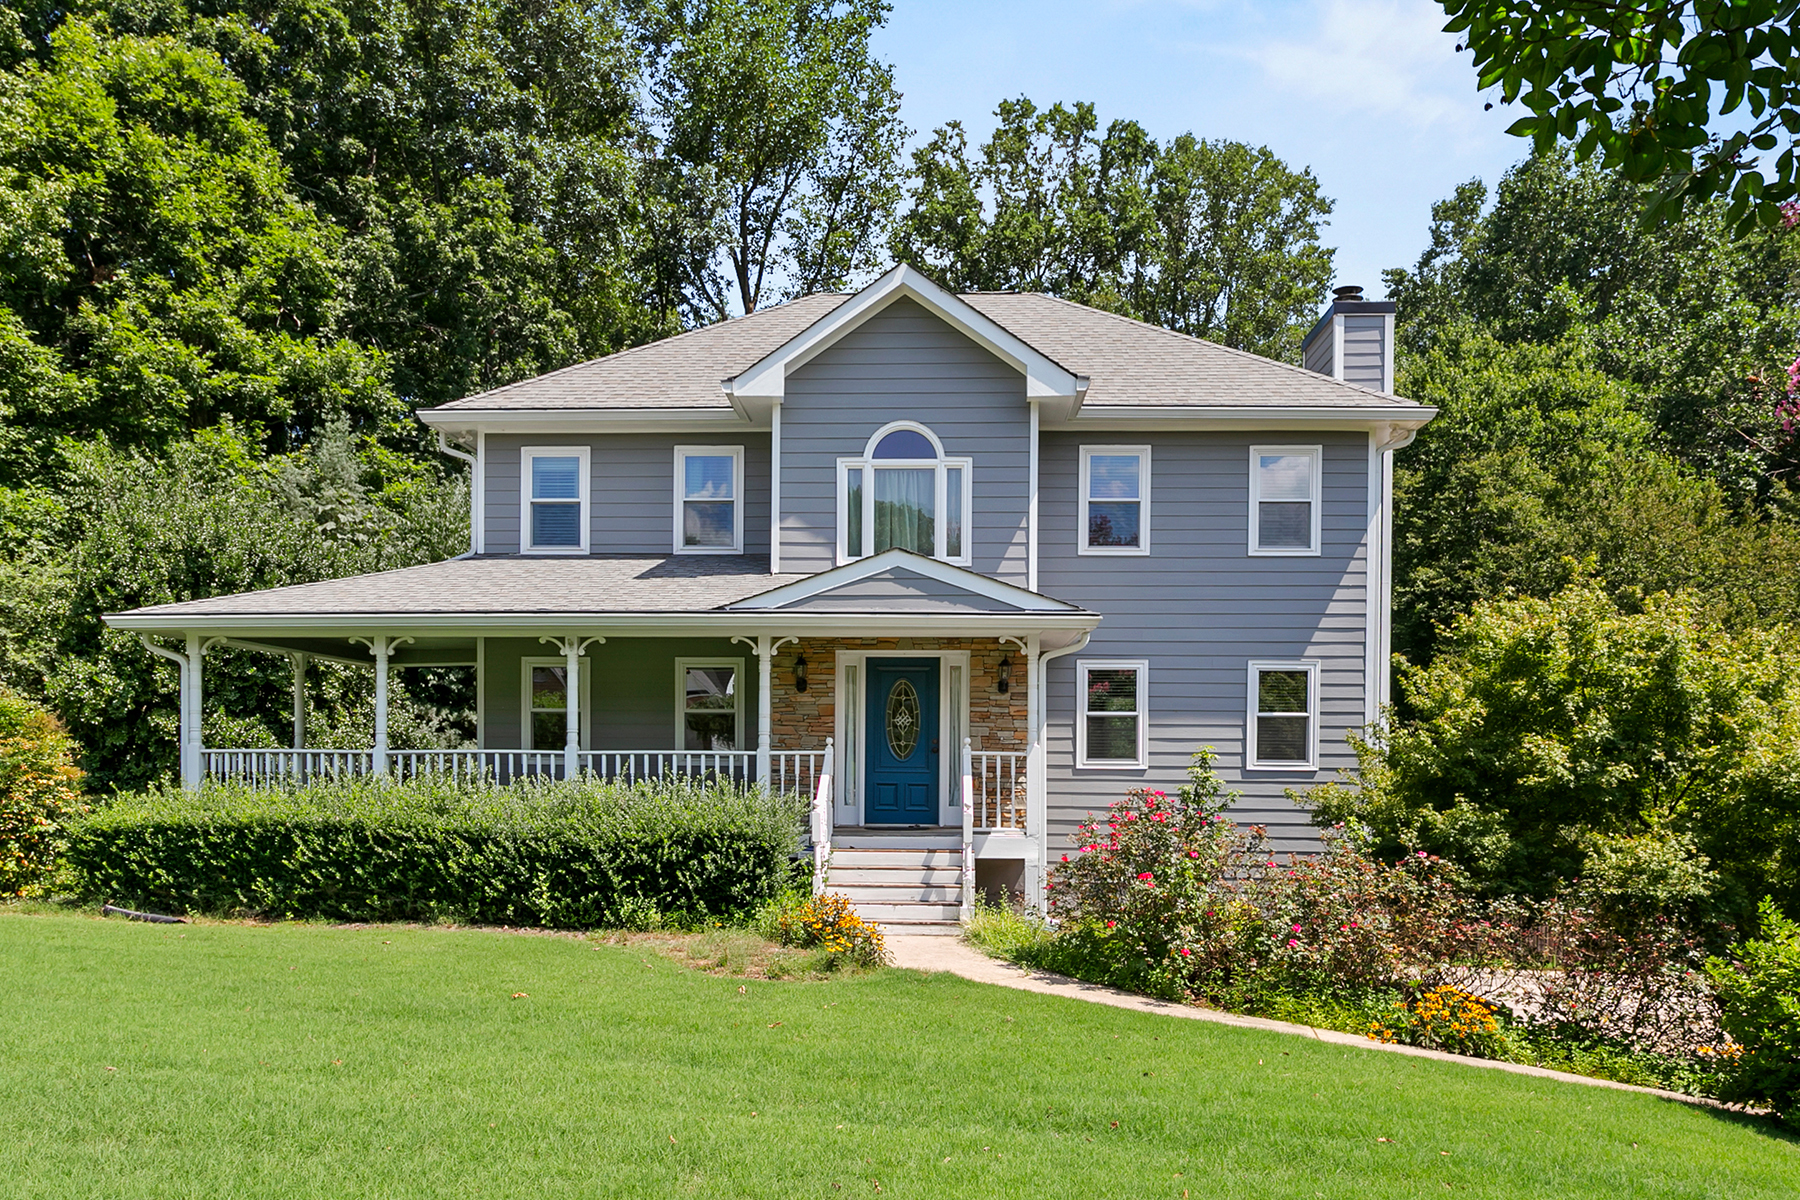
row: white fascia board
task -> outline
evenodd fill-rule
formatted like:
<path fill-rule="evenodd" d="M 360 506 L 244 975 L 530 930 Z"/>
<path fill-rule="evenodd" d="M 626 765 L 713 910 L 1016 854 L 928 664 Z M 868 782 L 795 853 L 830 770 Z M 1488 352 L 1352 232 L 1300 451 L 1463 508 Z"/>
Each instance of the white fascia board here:
<path fill-rule="evenodd" d="M 811 598 L 890 570 L 901 569 L 960 588 L 972 594 L 1015 606 L 1023 613 L 1071 613 L 1081 611 L 1067 604 L 949 563 L 900 550 L 891 550 L 848 563 L 737 602 L 733 607 L 735 612 L 777 610 L 785 605 Z"/>
<path fill-rule="evenodd" d="M 786 373 L 799 368 L 885 308 L 903 298 L 913 300 L 1026 376 L 1026 394 L 1030 397 L 1076 397 L 1082 389 L 1079 378 L 907 264 L 899 264 L 754 365 L 724 383 L 727 391 L 739 401 L 770 400 L 784 397 Z"/>
<path fill-rule="evenodd" d="M 490 434 L 685 432 L 757 432 L 769 429 L 766 415 L 759 421 L 743 415 L 735 408 L 655 408 L 496 410 L 420 410 L 416 415 L 426 426 L 449 432 L 478 431 Z"/>
<path fill-rule="evenodd" d="M 1041 428 L 1047 431 L 1126 430 L 1176 430 L 1209 429 L 1224 431 L 1261 430 L 1284 426 L 1303 426 L 1309 429 L 1370 431 L 1385 429 L 1417 431 L 1439 414 L 1436 408 L 1422 406 L 1312 407 L 1276 406 L 1181 406 L 1163 405 L 1090 407 L 1086 405 L 1074 421 L 1044 421 Z"/>
<path fill-rule="evenodd" d="M 1026 612 L 989 614 L 795 613 L 757 611 L 597 614 L 591 611 L 563 613 L 360 614 L 191 616 L 114 614 L 102 618 L 108 627 L 166 634 L 194 632 L 212 636 L 234 636 L 248 640 L 289 636 L 363 638 L 373 631 L 394 636 L 498 636 L 546 633 L 662 637 L 753 634 L 862 637 L 879 636 L 990 637 L 1028 630 L 1086 632 L 1102 620 L 1098 614 L 1066 609 L 1058 612 Z"/>

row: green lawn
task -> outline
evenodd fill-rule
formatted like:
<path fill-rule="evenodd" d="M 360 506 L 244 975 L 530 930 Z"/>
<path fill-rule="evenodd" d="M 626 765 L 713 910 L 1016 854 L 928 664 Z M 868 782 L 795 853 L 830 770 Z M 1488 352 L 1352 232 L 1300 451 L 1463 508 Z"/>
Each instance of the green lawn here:
<path fill-rule="evenodd" d="M 145 925 L 77 916 L 0 914 L 0 1195 L 26 1197 L 796 1196 L 1163 1197 L 1607 1196 L 1792 1196 L 1800 1193 L 1800 1145 L 1759 1122 L 1642 1096 L 1154 1016 L 898 971 L 822 982 L 748 982 L 703 974 L 644 949 L 566 938 L 434 929 Z"/>

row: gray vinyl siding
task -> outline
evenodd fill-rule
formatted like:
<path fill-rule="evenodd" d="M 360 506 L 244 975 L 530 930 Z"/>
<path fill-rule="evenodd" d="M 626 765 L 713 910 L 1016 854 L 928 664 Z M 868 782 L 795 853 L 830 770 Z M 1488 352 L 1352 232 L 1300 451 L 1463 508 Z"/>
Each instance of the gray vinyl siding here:
<path fill-rule="evenodd" d="M 768 433 L 560 435 L 545 433 L 526 435 L 489 435 L 486 440 L 485 553 L 517 553 L 520 546 L 522 448 L 529 446 L 587 446 L 590 454 L 590 552 L 597 554 L 668 554 L 673 551 L 674 507 L 674 448 L 678 445 L 744 446 L 744 553 L 754 555 L 768 554 L 770 441 Z"/>
<path fill-rule="evenodd" d="M 1201 744 L 1215 748 L 1227 786 L 1244 794 L 1236 818 L 1268 826 L 1278 845 L 1297 850 L 1318 844 L 1308 818 L 1285 798 L 1284 789 L 1324 782 L 1354 761 L 1344 736 L 1363 723 L 1366 619 L 1367 434 L 1281 432 L 1281 443 L 1323 445 L 1322 555 L 1315 557 L 1251 557 L 1247 549 L 1249 445 L 1271 440 L 1271 434 L 1152 434 L 1151 536 L 1148 556 L 1080 556 L 1077 551 L 1079 445 L 1115 441 L 1117 436 L 1046 433 L 1040 450 L 1040 587 L 1045 593 L 1104 614 L 1087 649 L 1051 661 L 1047 675 L 1049 847 L 1055 859 L 1083 814 L 1101 809 L 1136 784 L 1173 792 L 1184 780 L 1190 754 Z M 1319 771 L 1244 771 L 1248 662 L 1269 659 L 1320 662 Z M 1135 659 L 1148 661 L 1148 769 L 1137 771 L 1075 769 L 1076 663 L 1083 659 Z"/>
<path fill-rule="evenodd" d="M 739 676 L 743 735 L 739 749 L 755 749 L 757 710 L 757 661 L 745 646 L 725 639 L 662 639 L 618 637 L 590 646 L 582 659 L 582 747 L 597 750 L 668 750 L 678 748 L 676 659 L 741 660 Z M 483 691 L 481 745 L 491 749 L 523 749 L 523 659 L 560 657 L 557 650 L 532 638 L 487 638 L 481 676 Z"/>
<path fill-rule="evenodd" d="M 1329 376 L 1333 373 L 1334 330 L 1328 317 L 1318 335 L 1307 342 L 1303 351 L 1303 366 L 1308 370 Z"/>
<path fill-rule="evenodd" d="M 1387 324 L 1388 318 L 1380 315 L 1344 315 L 1343 381 L 1381 391 L 1391 390 L 1385 378 Z"/>
<path fill-rule="evenodd" d="M 898 301 L 787 378 L 781 413 L 782 571 L 817 572 L 836 565 L 837 459 L 861 456 L 871 434 L 892 420 L 915 420 L 933 429 L 948 455 L 971 457 L 973 497 L 969 533 L 973 569 L 1021 585 L 1027 580 L 1029 472 L 1029 415 L 1023 375 L 999 360 L 912 301 Z"/>

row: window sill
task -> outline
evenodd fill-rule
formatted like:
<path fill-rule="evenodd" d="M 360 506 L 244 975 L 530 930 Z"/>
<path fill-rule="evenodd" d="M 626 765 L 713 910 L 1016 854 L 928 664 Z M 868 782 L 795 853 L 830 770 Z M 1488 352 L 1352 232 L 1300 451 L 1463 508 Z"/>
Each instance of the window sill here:
<path fill-rule="evenodd" d="M 1322 550 L 1317 548 L 1300 550 L 1253 549 L 1248 550 L 1248 555 L 1252 557 L 1322 557 Z"/>
<path fill-rule="evenodd" d="M 743 547 L 721 548 L 676 547 L 672 552 L 677 555 L 713 556 L 732 555 L 740 555 L 744 553 Z"/>
<path fill-rule="evenodd" d="M 1316 773 L 1320 769 L 1316 763 L 1249 763 L 1240 769 L 1247 771 L 1286 773 Z"/>
<path fill-rule="evenodd" d="M 560 547 L 550 548 L 528 547 L 520 551 L 521 555 L 540 556 L 582 556 L 590 553 L 586 547 Z"/>
<path fill-rule="evenodd" d="M 1086 762 L 1078 761 L 1075 765 L 1075 770 L 1090 771 L 1141 771 L 1148 770 L 1150 766 L 1145 762 L 1106 761 L 1102 762 Z"/>
<path fill-rule="evenodd" d="M 1098 547 L 1078 545 L 1077 550 L 1078 554 L 1084 556 L 1149 556 L 1150 551 L 1149 547 Z"/>

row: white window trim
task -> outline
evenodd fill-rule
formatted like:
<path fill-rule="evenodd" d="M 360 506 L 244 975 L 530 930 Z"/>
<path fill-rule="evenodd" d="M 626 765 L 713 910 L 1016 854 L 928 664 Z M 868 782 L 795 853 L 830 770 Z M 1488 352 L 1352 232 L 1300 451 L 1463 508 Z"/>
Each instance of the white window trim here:
<path fill-rule="evenodd" d="M 873 556 L 874 502 L 873 471 L 879 469 L 935 469 L 935 509 L 933 558 L 959 566 L 972 565 L 973 520 L 972 497 L 973 458 L 943 455 L 941 442 L 929 428 L 914 421 L 895 421 L 881 427 L 867 442 L 862 457 L 837 459 L 837 514 L 836 559 L 838 566 Z M 925 436 L 939 453 L 937 459 L 873 459 L 873 451 L 882 438 L 898 430 L 912 430 Z M 960 467 L 962 484 L 962 553 L 954 558 L 945 555 L 947 470 Z M 864 471 L 862 526 L 865 538 L 863 553 L 852 556 L 848 549 L 848 471 L 855 469 Z"/>
<path fill-rule="evenodd" d="M 673 553 L 678 554 L 703 555 L 734 555 L 743 553 L 744 481 L 744 446 L 692 446 L 676 445 L 674 449 L 674 472 Z M 685 492 L 685 461 L 688 456 L 731 457 L 733 461 L 732 481 L 733 527 L 733 541 L 730 547 L 689 547 L 684 545 L 684 510 L 687 499 Z"/>
<path fill-rule="evenodd" d="M 1122 446 L 1102 445 L 1084 445 L 1080 447 L 1077 552 L 1082 555 L 1125 556 L 1147 556 L 1150 550 L 1151 447 L 1147 445 Z M 1140 544 L 1135 547 L 1096 547 L 1089 544 L 1090 467 L 1091 457 L 1095 454 L 1139 457 L 1139 524 Z"/>
<path fill-rule="evenodd" d="M 1322 476 L 1323 458 L 1322 447 L 1318 445 L 1254 445 L 1249 448 L 1249 465 L 1248 551 L 1251 556 L 1286 557 L 1320 556 L 1322 552 Z M 1260 460 L 1261 455 L 1303 455 L 1312 458 L 1310 506 L 1311 510 L 1310 548 L 1263 548 L 1259 546 L 1260 524 Z"/>
<path fill-rule="evenodd" d="M 1318 770 L 1320 662 L 1316 660 L 1251 660 L 1247 666 L 1246 726 L 1245 731 L 1245 769 L 1261 771 L 1314 771 Z M 1257 740 L 1259 709 L 1259 673 L 1267 670 L 1304 671 L 1307 675 L 1308 733 L 1307 756 L 1305 761 L 1260 761 Z"/>
<path fill-rule="evenodd" d="M 560 656 L 526 656 L 521 659 L 521 719 L 519 749 L 531 751 L 532 718 L 533 714 L 532 671 L 534 667 L 567 668 L 567 658 Z M 577 696 L 578 741 L 581 748 L 586 749 L 589 743 L 588 730 L 587 682 L 591 672 L 587 669 L 585 660 L 579 674 L 578 686 L 581 694 Z M 566 747 L 566 741 L 560 741 L 555 747 L 534 751 L 538 753 L 562 752 Z"/>
<path fill-rule="evenodd" d="M 520 449 L 520 545 L 522 553 L 545 555 L 584 555 L 590 552 L 591 484 L 590 447 L 584 446 L 531 446 Z M 537 457 L 572 457 L 579 458 L 578 479 L 579 523 L 580 543 L 575 547 L 538 547 L 530 545 L 532 498 L 532 460 Z"/>
<path fill-rule="evenodd" d="M 1086 770 L 1147 770 L 1148 682 L 1148 660 L 1083 659 L 1076 662 L 1075 683 L 1076 768 Z M 1128 669 L 1137 671 L 1137 751 L 1135 761 L 1109 759 L 1089 761 L 1087 750 L 1087 717 L 1086 700 L 1089 672 L 1101 669 Z"/>
<path fill-rule="evenodd" d="M 746 684 L 745 659 L 728 657 L 684 657 L 675 659 L 675 736 L 673 744 L 677 753 L 717 753 L 712 751 L 685 751 L 686 716 L 688 711 L 685 706 L 686 693 L 685 676 L 687 668 L 730 667 L 736 671 L 734 692 L 735 710 L 735 724 L 733 743 L 736 751 L 752 750 L 756 747 L 746 747 L 744 735 L 744 703 Z"/>

